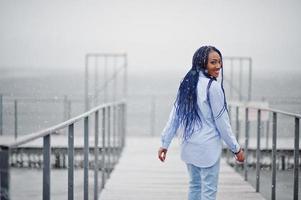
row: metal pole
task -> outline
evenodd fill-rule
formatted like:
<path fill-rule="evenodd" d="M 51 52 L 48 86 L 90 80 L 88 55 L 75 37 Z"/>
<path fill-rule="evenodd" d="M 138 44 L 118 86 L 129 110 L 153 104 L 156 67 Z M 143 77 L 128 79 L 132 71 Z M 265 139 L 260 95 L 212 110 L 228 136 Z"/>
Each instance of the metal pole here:
<path fill-rule="evenodd" d="M 98 58 L 99 57 L 95 56 L 95 66 L 94 71 L 95 69 L 94 76 L 94 92 L 95 98 L 94 100 L 95 104 L 94 104 L 95 106 L 98 105 L 98 64 L 97 60 L 98 62 Z"/>
<path fill-rule="evenodd" d="M 127 97 L 127 63 L 128 65 L 127 60 L 127 54 L 124 54 L 124 99 L 128 98 Z"/>
<path fill-rule="evenodd" d="M 88 190 L 89 184 L 88 179 L 89 161 L 89 120 L 88 116 L 84 118 L 84 200 L 88 200 Z"/>
<path fill-rule="evenodd" d="M 252 60 L 253 59 L 249 58 L 249 81 L 248 96 L 248 101 L 251 101 L 252 99 Z"/>
<path fill-rule="evenodd" d="M 117 136 L 118 140 L 118 145 L 117 143 L 118 149 L 118 156 L 120 156 L 121 150 L 121 131 L 122 133 L 121 128 L 121 118 L 122 120 L 121 113 L 121 104 L 118 104 L 118 115 L 117 113 L 118 121 L 118 138 Z"/>
<path fill-rule="evenodd" d="M 272 200 L 275 200 L 276 198 L 276 151 L 277 133 L 277 113 L 275 112 L 273 112 L 273 126 L 272 147 L 272 189 L 271 196 Z"/>
<path fill-rule="evenodd" d="M 249 110 L 247 107 L 245 110 L 245 150 L 244 148 L 245 152 L 245 156 L 244 169 L 244 178 L 246 182 L 248 179 L 248 150 L 249 134 L 249 125 L 248 114 Z"/>
<path fill-rule="evenodd" d="M 294 196 L 294 200 L 298 200 L 298 196 L 299 180 L 299 147 L 299 143 L 300 125 L 300 119 L 296 117 L 295 120 L 295 127 L 294 150 L 294 192 L 293 190 Z"/>
<path fill-rule="evenodd" d="M 3 135 L 3 96 L 4 95 L 0 94 L 0 136 Z"/>
<path fill-rule="evenodd" d="M 18 136 L 18 104 L 17 100 L 14 100 L 14 126 L 15 130 L 14 134 L 15 132 L 14 136 L 16 140 Z"/>
<path fill-rule="evenodd" d="M 113 114 L 113 119 L 112 123 L 113 127 L 112 145 L 113 156 L 112 161 L 113 159 L 113 163 L 115 166 L 116 156 L 115 158 L 116 154 L 115 155 L 116 150 L 115 152 L 116 146 L 116 109 L 115 105 L 112 106 Z"/>
<path fill-rule="evenodd" d="M 228 108 L 228 114 L 230 125 L 232 125 L 232 108 L 229 104 L 227 110 Z M 228 149 L 226 149 L 226 161 L 229 165 L 231 156 L 231 151 Z M 235 166 L 237 166 L 236 164 Z"/>
<path fill-rule="evenodd" d="M 43 200 L 50 200 L 50 194 L 51 188 L 50 190 L 51 184 L 51 174 L 50 176 L 51 170 L 51 164 L 50 160 L 51 154 L 51 136 L 49 135 L 47 135 L 43 137 Z"/>
<path fill-rule="evenodd" d="M 67 103 L 67 119 L 70 119 L 71 117 L 71 111 L 72 113 L 71 106 L 71 100 L 68 100 Z"/>
<path fill-rule="evenodd" d="M 242 101 L 242 61 L 240 57 L 239 62 L 239 101 Z"/>
<path fill-rule="evenodd" d="M 230 89 L 230 99 L 233 100 L 233 60 L 231 57 L 230 62 L 230 86 L 231 84 Z"/>
<path fill-rule="evenodd" d="M 106 55 L 104 58 L 105 59 L 104 62 L 105 62 L 104 65 L 104 86 L 105 84 L 104 93 L 104 102 L 106 103 L 108 100 L 108 87 L 107 80 L 108 82 L 107 78 L 108 74 L 107 76 L 108 71 L 107 73 L 108 70 L 107 67 L 108 64 L 107 57 Z"/>
<path fill-rule="evenodd" d="M 257 158 L 256 161 L 256 192 L 259 192 L 260 190 L 260 140 L 261 132 L 260 134 L 261 128 L 261 110 L 259 109 L 257 113 L 257 141 L 256 158 Z"/>
<path fill-rule="evenodd" d="M 240 128 L 239 113 L 239 106 L 237 106 L 236 109 L 236 137 L 238 142 L 239 142 L 240 136 Z"/>
<path fill-rule="evenodd" d="M 6 146 L 0 146 L 0 190 L 1 188 L 0 196 L 0 200 L 10 200 L 10 177 L 9 158 L 9 148 Z"/>
<path fill-rule="evenodd" d="M 123 139 L 124 133 L 124 117 L 123 104 L 121 104 L 120 107 L 120 112 L 121 120 L 120 118 L 121 129 L 120 138 L 121 142 L 120 147 L 121 145 L 121 150 L 123 149 L 124 143 Z"/>
<path fill-rule="evenodd" d="M 236 124 L 235 122 L 236 128 L 235 126 L 236 134 L 236 138 L 239 144 L 240 134 L 240 129 L 239 114 L 239 106 L 236 106 L 235 118 Z M 238 169 L 238 165 L 235 165 L 235 169 L 237 170 Z"/>
<path fill-rule="evenodd" d="M 106 152 L 105 150 L 106 146 L 105 148 L 106 142 L 105 143 L 106 136 L 105 138 L 106 133 L 105 135 L 106 127 L 106 110 L 104 107 L 102 110 L 102 184 L 101 188 L 103 189 L 105 184 L 105 178 L 106 168 L 105 163 L 106 165 L 105 160 L 105 154 Z"/>
<path fill-rule="evenodd" d="M 116 91 L 117 85 L 116 80 L 117 82 L 117 77 L 114 77 L 113 86 L 113 102 L 117 101 L 116 100 Z M 113 62 L 113 71 L 114 73 L 112 74 L 117 74 L 116 65 L 116 57 L 114 57 Z"/>
<path fill-rule="evenodd" d="M 72 124 L 68 126 L 68 200 L 73 200 L 74 198 L 74 124 Z"/>
<path fill-rule="evenodd" d="M 107 154 L 108 158 L 108 164 L 109 172 L 108 177 L 110 177 L 111 163 L 111 143 L 110 145 L 111 141 L 111 109 L 109 105 L 108 108 L 107 115 L 107 119 L 108 127 L 107 125 L 108 137 L 108 144 L 107 148 L 108 148 Z"/>
<path fill-rule="evenodd" d="M 89 109 L 89 98 L 88 93 L 89 87 L 88 83 L 89 85 L 88 77 L 89 79 L 88 75 L 89 77 L 88 69 L 89 57 L 88 53 L 85 57 L 85 90 L 84 88 L 85 96 L 85 111 L 88 111 Z"/>
<path fill-rule="evenodd" d="M 99 120 L 99 111 L 96 111 L 95 114 L 95 131 L 94 148 L 94 200 L 98 200 L 98 172 L 99 168 L 98 157 L 99 148 L 98 150 L 98 142 L 99 128 L 98 124 Z"/>
<path fill-rule="evenodd" d="M 67 95 L 64 95 L 63 100 L 63 121 L 66 121 L 67 119 L 67 117 L 68 113 L 67 115 L 68 110 L 67 112 L 68 108 L 67 109 L 68 105 L 68 99 Z"/>
<path fill-rule="evenodd" d="M 123 142 L 123 148 L 125 146 L 125 142 L 126 130 L 127 116 L 126 117 L 127 113 L 127 108 L 125 103 L 123 103 L 123 140 L 122 138 Z"/>

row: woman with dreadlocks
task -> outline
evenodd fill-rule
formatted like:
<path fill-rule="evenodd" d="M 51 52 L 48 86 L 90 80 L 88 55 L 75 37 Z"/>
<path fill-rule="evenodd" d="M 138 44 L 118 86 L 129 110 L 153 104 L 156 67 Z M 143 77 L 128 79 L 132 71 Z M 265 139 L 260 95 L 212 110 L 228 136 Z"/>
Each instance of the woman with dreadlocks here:
<path fill-rule="evenodd" d="M 177 97 L 170 114 L 169 119 L 162 133 L 162 145 L 158 152 L 158 157 L 162 162 L 165 160 L 168 148 L 179 127 L 182 127 L 181 158 L 186 164 L 190 178 L 188 200 L 212 200 L 216 199 L 221 150 L 222 148 L 222 140 L 226 143 L 228 147 L 233 153 L 237 161 L 244 162 L 244 154 L 231 129 L 229 119 L 226 99 L 223 84 L 223 68 L 222 55 L 218 49 L 212 46 L 203 46 L 194 53 L 192 67 L 182 80 L 178 92 Z M 222 71 L 222 79 L 220 84 L 217 80 L 220 70 Z"/>

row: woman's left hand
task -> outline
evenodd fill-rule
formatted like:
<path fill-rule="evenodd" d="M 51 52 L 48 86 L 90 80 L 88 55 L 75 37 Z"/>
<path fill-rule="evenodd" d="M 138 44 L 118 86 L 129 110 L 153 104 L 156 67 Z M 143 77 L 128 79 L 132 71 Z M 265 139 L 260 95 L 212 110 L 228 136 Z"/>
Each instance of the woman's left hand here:
<path fill-rule="evenodd" d="M 236 156 L 235 157 L 238 162 L 244 162 L 245 158 L 245 157 L 244 153 L 242 149 L 240 149 L 240 150 L 236 155 L 235 153 Z"/>

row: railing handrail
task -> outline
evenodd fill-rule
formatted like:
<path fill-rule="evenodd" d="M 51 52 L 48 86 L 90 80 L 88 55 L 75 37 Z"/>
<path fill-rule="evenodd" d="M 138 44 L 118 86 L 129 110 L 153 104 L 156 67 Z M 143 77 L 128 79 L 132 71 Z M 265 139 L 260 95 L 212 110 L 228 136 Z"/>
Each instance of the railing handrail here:
<path fill-rule="evenodd" d="M 36 132 L 28 134 L 19 138 L 13 142 L 11 142 L 7 144 L 0 144 L 0 147 L 7 147 L 11 148 L 16 147 L 18 146 L 45 136 L 47 135 L 51 135 L 55 133 L 55 131 L 65 128 L 72 124 L 79 121 L 101 109 L 106 107 L 122 103 L 126 102 L 124 101 L 126 100 L 122 100 L 118 101 L 112 102 L 102 104 L 93 108 L 86 112 L 72 118 L 59 124 L 52 126 Z"/>
<path fill-rule="evenodd" d="M 229 102 L 229 105 L 236 106 L 242 106 L 248 108 L 257 110 L 266 111 L 282 114 L 288 116 L 297 118 L 301 119 L 301 114 L 293 113 L 285 111 L 284 111 L 277 109 L 263 107 L 257 106 L 250 106 L 246 105 L 250 102 L 236 103 L 238 102 L 233 103 L 235 102 Z"/>
<path fill-rule="evenodd" d="M 239 109 L 245 109 L 245 145 L 244 149 L 245 153 L 244 172 L 244 180 L 247 181 L 248 179 L 248 159 L 249 137 L 250 127 L 249 114 L 249 110 L 252 109 L 257 110 L 257 133 L 256 137 L 257 141 L 256 154 L 256 192 L 260 192 L 260 161 L 261 149 L 260 145 L 261 129 L 261 117 L 262 111 L 272 112 L 272 164 L 271 162 L 272 170 L 271 195 L 271 199 L 274 200 L 276 199 L 276 170 L 277 142 L 277 118 L 278 114 L 286 115 L 286 116 L 294 118 L 294 168 L 293 170 L 294 174 L 293 195 L 293 199 L 296 200 L 298 199 L 299 191 L 299 151 L 300 127 L 300 123 L 301 115 L 280 110 L 276 109 L 272 109 L 265 107 L 251 105 L 250 106 L 251 102 L 234 102 L 229 103 L 230 109 L 231 106 L 236 107 L 236 126 L 237 134 L 239 134 L 240 121 L 238 115 L 239 117 Z"/>

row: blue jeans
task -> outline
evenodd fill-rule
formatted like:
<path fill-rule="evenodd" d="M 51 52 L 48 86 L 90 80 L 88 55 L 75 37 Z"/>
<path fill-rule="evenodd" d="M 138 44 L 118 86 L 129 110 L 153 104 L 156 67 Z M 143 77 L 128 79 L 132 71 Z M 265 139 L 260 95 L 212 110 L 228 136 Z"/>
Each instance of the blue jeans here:
<path fill-rule="evenodd" d="M 216 198 L 217 187 L 218 183 L 218 179 L 220 164 L 220 158 L 213 166 L 204 168 L 198 167 L 192 164 L 187 164 L 187 167 L 190 178 L 188 200 L 215 200 Z"/>

